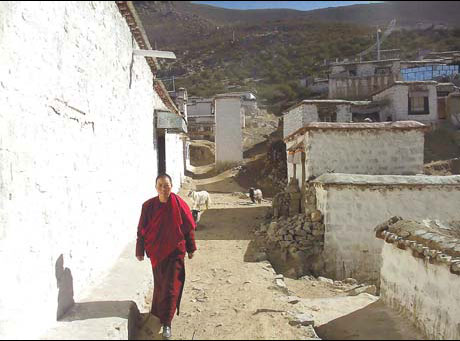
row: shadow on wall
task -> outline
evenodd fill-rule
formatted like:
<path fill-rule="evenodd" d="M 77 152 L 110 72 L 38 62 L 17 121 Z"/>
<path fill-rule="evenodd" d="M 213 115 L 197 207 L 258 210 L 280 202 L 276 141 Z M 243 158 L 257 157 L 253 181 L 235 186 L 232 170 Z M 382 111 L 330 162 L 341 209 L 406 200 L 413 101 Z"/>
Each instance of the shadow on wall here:
<path fill-rule="evenodd" d="M 64 268 L 64 258 L 62 253 L 57 260 L 55 266 L 55 274 L 57 282 L 58 292 L 58 297 L 57 320 L 59 320 L 74 304 L 73 277 L 69 268 Z"/>

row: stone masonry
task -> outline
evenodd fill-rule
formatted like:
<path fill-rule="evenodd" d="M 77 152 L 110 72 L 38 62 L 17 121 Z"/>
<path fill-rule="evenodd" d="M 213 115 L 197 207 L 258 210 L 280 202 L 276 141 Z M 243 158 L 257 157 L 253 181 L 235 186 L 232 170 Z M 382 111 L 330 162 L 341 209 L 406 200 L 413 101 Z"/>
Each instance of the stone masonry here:
<path fill-rule="evenodd" d="M 381 281 L 381 295 L 384 302 L 395 310 L 402 312 L 425 334 L 428 339 L 460 339 L 460 295 L 458 289 L 460 285 L 460 221 L 450 221 L 430 220 L 416 221 L 404 220 L 400 217 L 394 217 L 386 222 L 377 226 L 375 230 L 377 238 L 384 240 L 382 256 Z"/>

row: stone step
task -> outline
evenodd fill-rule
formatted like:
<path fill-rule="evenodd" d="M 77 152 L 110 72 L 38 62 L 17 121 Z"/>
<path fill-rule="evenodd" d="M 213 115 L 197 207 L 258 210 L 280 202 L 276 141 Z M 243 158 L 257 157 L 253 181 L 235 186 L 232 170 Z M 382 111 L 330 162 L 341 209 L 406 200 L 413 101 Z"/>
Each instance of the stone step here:
<path fill-rule="evenodd" d="M 150 294 L 153 287 L 152 274 L 149 258 L 140 263 L 134 256 L 135 243 L 131 242 L 125 249 L 115 264 L 105 276 L 93 287 L 88 289 L 81 299 L 72 306 L 60 320 L 55 323 L 41 338 L 45 340 L 86 340 L 90 339 L 113 340 L 135 339 L 136 324 L 140 317 L 140 311 L 145 313 L 149 311 L 145 298 Z"/>

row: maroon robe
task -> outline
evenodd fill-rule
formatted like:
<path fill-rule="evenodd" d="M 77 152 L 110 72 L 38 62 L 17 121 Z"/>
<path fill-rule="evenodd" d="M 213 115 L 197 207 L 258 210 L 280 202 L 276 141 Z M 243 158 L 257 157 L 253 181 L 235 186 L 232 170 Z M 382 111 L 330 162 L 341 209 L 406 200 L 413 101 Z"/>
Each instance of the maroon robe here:
<path fill-rule="evenodd" d="M 144 203 L 138 227 L 136 250 L 136 256 L 143 256 L 145 251 L 152 264 L 154 280 L 154 290 L 151 313 L 159 318 L 162 324 L 170 325 L 176 309 L 178 315 L 185 278 L 185 266 L 184 262 L 185 252 L 191 253 L 196 250 L 194 234 L 195 222 L 188 206 L 179 196 L 172 193 L 167 203 L 161 203 L 158 197 L 153 198 Z"/>

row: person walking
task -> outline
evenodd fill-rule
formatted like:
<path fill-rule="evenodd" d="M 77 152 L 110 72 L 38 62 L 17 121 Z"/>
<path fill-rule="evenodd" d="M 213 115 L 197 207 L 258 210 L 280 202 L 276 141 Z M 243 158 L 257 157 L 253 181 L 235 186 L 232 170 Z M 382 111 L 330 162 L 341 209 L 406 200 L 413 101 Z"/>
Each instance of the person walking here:
<path fill-rule="evenodd" d="M 189 207 L 182 198 L 172 192 L 172 178 L 166 174 L 161 174 L 156 179 L 157 196 L 146 201 L 143 205 L 137 231 L 136 256 L 139 261 L 144 261 L 144 253 L 150 259 L 154 280 L 154 290 L 152 302 L 151 314 L 159 318 L 163 327 L 162 334 L 164 340 L 172 337 L 171 324 L 175 311 L 179 316 L 181 298 L 185 281 L 185 256 L 187 252 L 189 260 L 193 258 L 196 247 L 194 232 L 196 225 Z"/>

